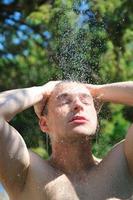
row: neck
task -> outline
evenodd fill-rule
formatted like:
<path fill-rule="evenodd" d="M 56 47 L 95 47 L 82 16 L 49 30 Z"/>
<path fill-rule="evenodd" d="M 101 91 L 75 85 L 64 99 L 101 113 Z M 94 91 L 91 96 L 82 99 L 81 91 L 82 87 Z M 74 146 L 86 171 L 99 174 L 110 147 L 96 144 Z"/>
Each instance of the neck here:
<path fill-rule="evenodd" d="M 62 140 L 63 141 L 53 142 L 52 145 L 52 154 L 51 159 L 50 161 L 53 166 L 67 174 L 73 174 L 87 171 L 91 168 L 96 165 L 96 163 L 93 157 L 91 149 L 91 141 L 84 139 L 74 142 L 66 142 Z"/>

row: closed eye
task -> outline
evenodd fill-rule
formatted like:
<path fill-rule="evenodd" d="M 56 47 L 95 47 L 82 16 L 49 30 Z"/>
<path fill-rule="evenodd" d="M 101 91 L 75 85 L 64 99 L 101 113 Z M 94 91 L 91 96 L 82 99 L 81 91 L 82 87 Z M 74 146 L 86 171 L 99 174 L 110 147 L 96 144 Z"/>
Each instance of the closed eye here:
<path fill-rule="evenodd" d="M 57 97 L 57 101 L 58 105 L 70 104 L 72 101 L 73 100 L 72 95 L 70 95 L 67 93 L 63 93 L 58 96 Z M 80 93 L 79 96 L 80 100 L 83 104 L 88 105 L 92 104 L 93 101 L 92 96 L 88 95 L 90 94 L 84 93 Z"/>
<path fill-rule="evenodd" d="M 82 99 L 82 103 L 87 104 L 85 105 L 90 105 L 92 102 L 91 101 L 86 99 Z"/>
<path fill-rule="evenodd" d="M 71 100 L 68 98 L 64 98 L 66 99 L 62 99 L 60 102 L 61 105 L 67 104 L 71 103 Z"/>
<path fill-rule="evenodd" d="M 69 95 L 66 93 L 64 93 L 60 95 L 57 97 L 57 100 L 58 104 L 62 105 L 71 103 L 71 99 Z"/>
<path fill-rule="evenodd" d="M 90 95 L 86 94 L 82 94 L 80 97 L 81 102 L 88 105 L 92 104 L 93 99 L 92 98 Z"/>

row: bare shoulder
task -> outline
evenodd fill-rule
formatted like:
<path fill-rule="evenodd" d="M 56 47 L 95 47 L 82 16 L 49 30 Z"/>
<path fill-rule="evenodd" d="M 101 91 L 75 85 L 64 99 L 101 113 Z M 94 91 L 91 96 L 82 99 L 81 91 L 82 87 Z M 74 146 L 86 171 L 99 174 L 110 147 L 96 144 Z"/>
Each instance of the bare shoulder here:
<path fill-rule="evenodd" d="M 131 175 L 128 164 L 127 159 L 125 153 L 125 140 L 122 140 L 122 141 L 116 144 L 110 151 L 105 158 L 104 157 L 102 161 L 101 161 L 99 165 L 104 166 L 105 166 L 108 171 L 109 172 L 113 174 L 117 178 L 123 177 L 123 180 L 126 179 L 132 182 L 133 181 L 133 177 Z"/>
<path fill-rule="evenodd" d="M 48 164 L 47 160 L 43 159 L 41 156 L 34 152 L 30 150 L 29 151 L 31 165 L 33 161 L 34 164 L 36 164 L 38 163 L 39 165 L 39 163 L 44 164 L 48 165 L 46 164 Z M 37 162 L 37 163 L 36 163 L 36 162 Z"/>
<path fill-rule="evenodd" d="M 52 168 L 49 163 L 49 161 L 44 159 L 36 153 L 30 150 L 29 149 L 30 161 L 30 166 L 31 170 L 35 171 L 33 172 L 37 172 L 41 174 L 43 173 L 41 172 L 45 172 L 42 174 L 46 173 L 44 174 L 51 172 L 49 171 L 53 169 Z"/>
<path fill-rule="evenodd" d="M 30 177 L 32 177 L 32 181 L 36 182 L 36 181 L 40 184 L 46 185 L 45 184 L 51 179 L 52 179 L 55 173 L 55 171 L 51 165 L 50 166 L 49 161 L 42 158 L 37 154 L 29 150 L 30 159 L 29 176 Z M 34 176 L 34 181 L 33 179 Z"/>
<path fill-rule="evenodd" d="M 23 191 L 23 195 L 21 199 L 42 199 L 42 196 L 46 195 L 42 192 L 44 192 L 44 188 L 47 183 L 53 179 L 53 175 L 54 171 L 47 160 L 45 160 L 42 158 L 37 154 L 29 150 L 30 160 L 30 164 L 28 172 L 27 179 L 25 185 L 25 187 Z"/>
<path fill-rule="evenodd" d="M 110 166 L 116 165 L 123 164 L 122 166 L 126 164 L 126 159 L 124 151 L 124 144 L 125 140 L 123 140 L 121 141 L 114 146 L 112 148 L 108 153 L 102 160 L 101 163 L 107 163 L 105 164 L 109 163 Z"/>
<path fill-rule="evenodd" d="M 110 163 L 111 161 L 113 165 L 114 161 L 113 163 L 114 159 L 116 161 L 118 160 L 118 156 L 120 160 L 118 161 L 122 160 L 120 161 L 125 161 L 124 145 L 125 140 L 123 140 L 113 146 L 110 151 L 109 151 L 105 157 L 101 158 L 95 157 L 93 154 L 93 157 L 97 165 L 101 165 L 106 164 L 109 162 Z"/>

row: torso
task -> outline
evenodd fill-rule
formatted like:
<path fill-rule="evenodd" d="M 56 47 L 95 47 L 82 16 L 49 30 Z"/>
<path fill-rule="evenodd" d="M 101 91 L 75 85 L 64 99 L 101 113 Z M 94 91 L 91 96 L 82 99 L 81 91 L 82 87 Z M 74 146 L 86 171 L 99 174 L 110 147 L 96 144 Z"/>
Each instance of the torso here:
<path fill-rule="evenodd" d="M 88 172 L 81 181 L 78 175 L 74 177 L 70 177 L 60 172 L 56 169 L 51 166 L 48 161 L 43 160 L 37 155 L 31 152 L 31 167 L 30 167 L 24 191 L 19 196 L 18 200 L 79 200 L 104 200 L 119 199 L 121 200 L 132 199 L 131 197 L 133 193 L 133 179 L 129 173 L 126 159 L 124 155 L 123 146 L 123 142 L 114 147 L 108 155 L 96 166 L 92 169 L 88 171 Z M 15 196 L 12 200 L 16 200 Z"/>

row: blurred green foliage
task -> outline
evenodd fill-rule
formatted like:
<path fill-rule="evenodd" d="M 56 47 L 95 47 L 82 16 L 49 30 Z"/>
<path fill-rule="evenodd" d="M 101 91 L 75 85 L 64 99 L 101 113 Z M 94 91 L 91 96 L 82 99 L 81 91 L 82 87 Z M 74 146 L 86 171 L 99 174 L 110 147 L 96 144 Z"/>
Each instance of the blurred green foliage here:
<path fill-rule="evenodd" d="M 77 79 L 94 83 L 106 83 L 130 80 L 133 80 L 133 60 L 132 56 L 133 52 L 133 14 L 132 10 L 133 6 L 133 2 L 129 0 L 111 0 L 107 1 L 101 0 L 94 0 L 90 1 L 92 10 L 95 14 L 96 20 L 95 26 L 88 22 L 82 29 L 78 28 L 75 23 L 79 15 L 73 11 L 74 1 L 70 0 L 66 1 L 59 0 L 51 1 L 24 1 L 18 0 L 6 5 L 0 2 L 0 91 L 43 84 L 50 80 L 55 80 L 59 78 L 69 78 L 70 74 L 76 75 Z M 125 106 L 108 104 L 103 106 L 103 108 L 99 116 L 100 120 L 100 127 L 99 135 L 95 141 L 93 151 L 96 156 L 101 157 L 105 156 L 111 147 L 124 138 L 129 125 L 132 120 L 133 109 Z M 14 117 L 11 123 L 21 133 L 25 140 L 28 147 L 32 149 L 44 158 L 48 157 L 46 150 L 46 136 L 40 132 L 37 119 L 32 108 Z"/>
<path fill-rule="evenodd" d="M 36 147 L 38 148 L 31 148 L 32 151 L 36 153 L 40 156 L 45 159 L 48 159 L 49 158 L 49 154 L 48 153 L 45 149 L 41 147 Z"/>

